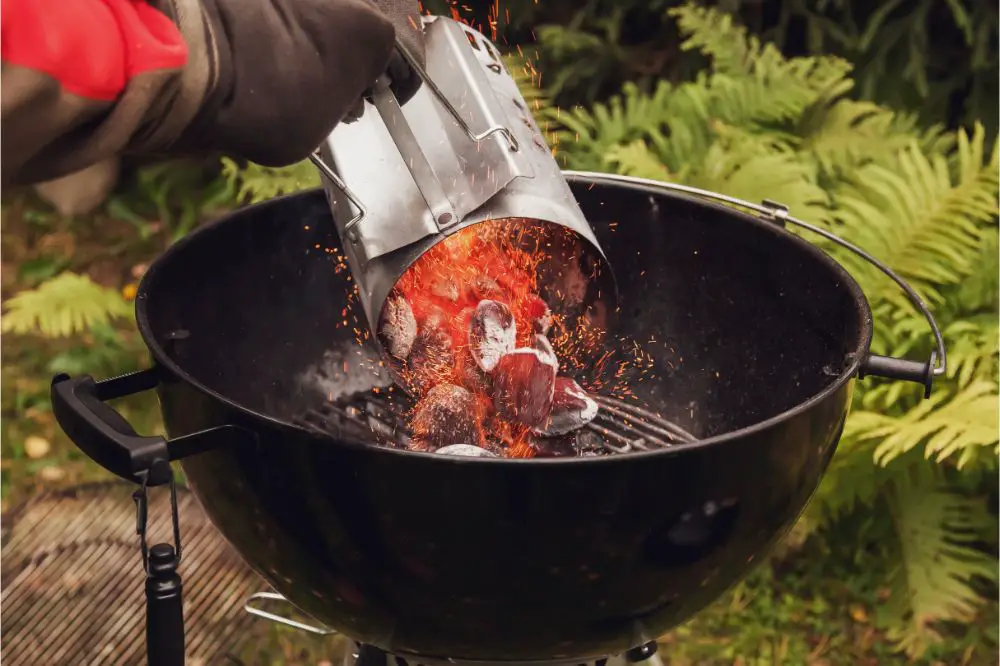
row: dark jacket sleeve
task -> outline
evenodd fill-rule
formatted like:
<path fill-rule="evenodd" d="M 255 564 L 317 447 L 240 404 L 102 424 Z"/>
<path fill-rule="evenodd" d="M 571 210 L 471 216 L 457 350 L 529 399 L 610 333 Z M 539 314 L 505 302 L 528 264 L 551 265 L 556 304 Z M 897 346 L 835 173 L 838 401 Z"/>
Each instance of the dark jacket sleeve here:
<path fill-rule="evenodd" d="M 3 183 L 33 183 L 66 175 L 114 155 L 136 153 L 170 156 L 193 154 L 224 153 L 275 167 L 305 158 L 355 105 L 363 93 L 386 68 L 394 45 L 394 21 L 368 0 L 3 0 L 2 7 L 2 152 L 0 156 Z"/>
<path fill-rule="evenodd" d="M 148 5 L 127 0 L 3 0 L 0 28 L 0 76 L 0 116 L 3 138 L 0 148 L 0 166 L 3 183 L 34 182 L 73 172 L 124 150 L 158 100 L 180 83 L 190 52 L 178 28 L 162 13 Z"/>

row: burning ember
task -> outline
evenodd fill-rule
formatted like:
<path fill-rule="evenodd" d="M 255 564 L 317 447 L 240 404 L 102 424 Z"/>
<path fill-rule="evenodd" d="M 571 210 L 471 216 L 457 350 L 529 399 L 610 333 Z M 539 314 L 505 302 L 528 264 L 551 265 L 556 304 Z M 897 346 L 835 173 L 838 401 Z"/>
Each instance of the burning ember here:
<path fill-rule="evenodd" d="M 410 449 L 435 452 L 465 446 L 508 457 L 532 457 L 558 446 L 556 439 L 588 424 L 598 414 L 598 404 L 574 379 L 559 375 L 561 361 L 573 369 L 582 368 L 599 334 L 587 328 L 586 316 L 572 326 L 554 310 L 578 308 L 583 303 L 589 282 L 577 254 L 557 261 L 553 242 L 523 220 L 502 220 L 478 224 L 459 232 L 430 249 L 403 276 L 386 302 L 376 333 L 389 355 L 396 382 L 418 401 L 407 417 L 413 434 Z M 541 276 L 550 274 L 558 272 L 557 287 L 540 288 Z M 543 290 L 554 303 L 555 309 L 541 297 Z"/>

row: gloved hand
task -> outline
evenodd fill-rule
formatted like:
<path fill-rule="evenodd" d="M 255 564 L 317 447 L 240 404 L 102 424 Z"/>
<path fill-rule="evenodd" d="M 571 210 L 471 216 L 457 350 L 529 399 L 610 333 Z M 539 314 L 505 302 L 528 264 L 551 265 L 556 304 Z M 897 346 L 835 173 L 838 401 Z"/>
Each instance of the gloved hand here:
<path fill-rule="evenodd" d="M 412 0 L 371 0 L 393 24 L 396 38 L 418 62 L 421 66 L 425 65 L 423 34 L 420 19 L 420 6 Z M 401 105 L 410 100 L 420 87 L 421 79 L 407 63 L 398 50 L 394 48 L 385 71 L 391 80 L 391 88 Z M 352 122 L 360 118 L 364 110 L 363 100 L 359 99 L 342 120 Z"/>
<path fill-rule="evenodd" d="M 425 63 L 425 54 L 419 2 L 414 0 L 371 0 L 393 24 L 396 38 L 417 60 L 422 67 Z M 392 88 L 401 105 L 409 100 L 420 87 L 421 80 L 400 55 L 398 51 L 394 51 L 390 58 L 387 70 L 392 81 Z"/>
<path fill-rule="evenodd" d="M 396 34 L 422 62 L 423 48 L 417 0 L 71 0 L 4 0 L 2 6 L 2 155 L 3 183 L 48 180 L 79 170 L 113 155 L 128 153 L 179 155 L 224 153 L 273 167 L 304 159 L 349 112 L 374 81 L 388 69 L 398 94 L 405 102 L 420 83 L 392 54 Z"/>

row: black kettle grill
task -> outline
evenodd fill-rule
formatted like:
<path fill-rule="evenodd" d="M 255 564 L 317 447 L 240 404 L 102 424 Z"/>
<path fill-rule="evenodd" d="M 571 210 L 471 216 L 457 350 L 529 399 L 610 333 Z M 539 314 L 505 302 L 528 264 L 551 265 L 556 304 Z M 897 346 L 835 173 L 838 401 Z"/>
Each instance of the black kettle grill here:
<path fill-rule="evenodd" d="M 367 368 L 377 351 L 359 343 L 340 313 L 349 307 L 350 277 L 335 271 L 328 249 L 338 245 L 327 202 L 317 190 L 243 209 L 180 240 L 151 266 L 139 287 L 135 317 L 154 362 L 148 370 L 111 379 L 57 376 L 51 394 L 58 423 L 82 450 L 105 468 L 137 484 L 141 520 L 147 487 L 171 484 L 169 461 L 179 461 L 191 489 L 214 524 L 249 564 L 289 603 L 321 624 L 377 651 L 425 664 L 439 659 L 486 662 L 584 662 L 639 649 L 705 607 L 756 565 L 796 519 L 819 482 L 841 436 L 856 378 L 871 375 L 918 382 L 927 388 L 944 367 L 944 350 L 936 324 L 914 292 L 885 268 L 925 313 L 937 338 L 938 352 L 926 363 L 870 355 L 873 321 L 859 284 L 828 255 L 783 228 L 788 221 L 808 228 L 775 203 L 758 206 L 676 186 L 598 174 L 567 173 L 572 190 L 616 273 L 621 302 L 616 331 L 640 342 L 652 359 L 654 379 L 635 383 L 634 392 L 686 437 L 610 456 L 521 460 L 459 457 L 378 447 L 371 430 L 344 419 L 310 429 L 301 416 L 378 386 L 381 379 Z M 145 547 L 151 665 L 184 662 L 177 545 Z M 104 402 L 144 390 L 157 390 L 168 436 L 140 436 Z"/>

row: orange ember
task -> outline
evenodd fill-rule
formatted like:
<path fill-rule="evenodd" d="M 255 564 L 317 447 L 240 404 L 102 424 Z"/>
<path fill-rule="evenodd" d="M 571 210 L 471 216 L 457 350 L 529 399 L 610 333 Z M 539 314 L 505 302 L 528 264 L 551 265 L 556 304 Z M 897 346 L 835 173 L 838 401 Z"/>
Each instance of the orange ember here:
<path fill-rule="evenodd" d="M 513 221 L 490 221 L 462 230 L 430 249 L 406 272 L 397 285 L 397 289 L 408 301 L 418 322 L 433 317 L 447 318 L 446 326 L 456 347 L 465 343 L 469 316 L 480 300 L 501 299 L 511 310 L 517 323 L 519 347 L 528 342 L 531 333 L 530 318 L 537 305 L 537 272 L 539 264 L 547 257 L 542 253 L 533 253 L 514 247 L 515 240 L 509 236 Z M 464 316 L 465 322 L 457 321 Z"/>
<path fill-rule="evenodd" d="M 563 228 L 536 224 L 522 218 L 481 222 L 458 232 L 425 252 L 402 276 L 382 309 L 376 330 L 384 355 L 379 365 L 388 368 L 399 387 L 416 400 L 409 409 L 410 450 L 431 452 L 457 445 L 471 445 L 505 457 L 520 458 L 556 455 L 576 447 L 577 433 L 604 409 L 596 393 L 618 400 L 644 402 L 632 391 L 634 385 L 656 377 L 657 364 L 643 347 L 648 344 L 668 346 L 667 342 L 651 338 L 641 342 L 622 336 L 608 337 L 609 312 L 601 294 L 593 257 L 581 253 L 580 240 L 559 232 Z M 359 344 L 365 345 L 369 331 L 355 328 Z M 599 300 L 588 300 L 595 290 Z M 600 424 L 591 431 L 602 433 Z"/>
<path fill-rule="evenodd" d="M 486 440 L 486 432 L 506 444 L 506 456 L 531 457 L 530 427 L 498 418 L 494 409 L 489 379 L 474 359 L 470 349 L 469 334 L 472 317 L 481 301 L 489 300 L 506 305 L 513 317 L 518 348 L 530 348 L 536 333 L 535 322 L 549 314 L 547 306 L 538 296 L 538 267 L 548 256 L 536 241 L 530 251 L 523 248 L 527 226 L 515 219 L 482 223 L 458 232 L 429 250 L 407 271 L 396 286 L 396 292 L 408 302 L 421 333 L 413 347 L 409 360 L 399 372 L 402 385 L 419 397 L 425 396 L 435 385 L 446 384 L 461 386 L 472 392 L 479 404 L 477 423 L 480 443 Z"/>
<path fill-rule="evenodd" d="M 548 446 L 592 421 L 600 408 L 589 392 L 598 391 L 624 399 L 632 396 L 625 373 L 647 376 L 653 365 L 636 343 L 606 346 L 604 306 L 600 301 L 581 312 L 588 282 L 579 248 L 567 250 L 564 239 L 522 218 L 483 222 L 460 231 L 430 249 L 403 275 L 386 301 L 379 319 L 378 335 L 397 384 L 417 400 L 409 414 L 412 450 L 433 451 L 446 446 L 468 443 L 507 457 L 528 458 L 539 454 L 535 446 Z M 552 305 L 566 309 L 566 316 L 553 311 Z M 585 377 L 585 388 L 571 377 Z M 557 302 L 546 303 L 541 294 Z"/>

